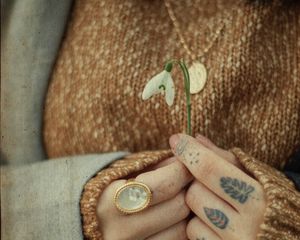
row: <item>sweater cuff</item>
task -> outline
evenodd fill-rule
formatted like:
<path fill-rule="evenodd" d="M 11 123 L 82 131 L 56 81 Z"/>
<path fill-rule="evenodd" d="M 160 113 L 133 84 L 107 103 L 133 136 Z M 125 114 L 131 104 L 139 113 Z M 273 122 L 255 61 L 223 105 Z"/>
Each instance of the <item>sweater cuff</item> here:
<path fill-rule="evenodd" d="M 130 175 L 138 172 L 144 169 L 149 166 L 153 165 L 173 155 L 170 150 L 162 150 L 158 151 L 150 151 L 131 154 L 127 156 L 122 159 L 118 160 L 111 164 L 108 168 L 104 169 L 97 173 L 95 177 L 88 181 L 84 188 L 81 199 L 80 204 L 82 219 L 82 224 L 83 232 L 85 239 L 94 240 L 102 240 L 101 227 L 98 220 L 97 213 L 97 207 L 98 201 L 102 193 L 107 186 L 113 181 L 118 179 L 125 178 Z"/>
<path fill-rule="evenodd" d="M 260 227 L 260 231 L 257 237 L 258 240 L 273 240 L 277 239 L 292 240 L 300 239 L 300 193 L 296 190 L 294 185 L 285 175 L 274 168 L 248 155 L 238 148 L 232 148 L 231 151 L 250 174 L 260 182 L 264 189 L 267 201 L 267 207 L 264 216 L 264 220 Z"/>

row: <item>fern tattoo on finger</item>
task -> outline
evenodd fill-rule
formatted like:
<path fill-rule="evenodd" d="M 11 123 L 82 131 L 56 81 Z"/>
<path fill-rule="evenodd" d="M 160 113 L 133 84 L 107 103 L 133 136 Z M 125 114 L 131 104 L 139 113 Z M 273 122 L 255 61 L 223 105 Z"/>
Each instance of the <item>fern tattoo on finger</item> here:
<path fill-rule="evenodd" d="M 229 222 L 229 218 L 221 211 L 217 209 L 210 208 L 204 207 L 204 211 L 206 216 L 214 226 L 218 227 L 220 229 L 225 229 L 227 226 Z"/>
<path fill-rule="evenodd" d="M 243 204 L 244 203 L 247 201 L 250 196 L 250 192 L 251 194 L 255 189 L 254 187 L 249 184 L 246 183 L 246 182 L 239 180 L 235 178 L 227 177 L 221 177 L 220 182 L 220 184 L 225 193 L 229 195 L 232 198 Z"/>

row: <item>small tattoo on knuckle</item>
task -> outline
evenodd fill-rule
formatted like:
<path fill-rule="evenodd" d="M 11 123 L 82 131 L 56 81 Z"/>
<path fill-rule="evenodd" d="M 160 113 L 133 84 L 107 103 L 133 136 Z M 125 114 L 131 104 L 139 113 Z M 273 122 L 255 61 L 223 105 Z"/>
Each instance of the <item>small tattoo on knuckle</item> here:
<path fill-rule="evenodd" d="M 230 197 L 243 204 L 244 203 L 247 201 L 250 196 L 251 193 L 254 192 L 255 188 L 249 184 L 241 180 L 235 179 L 237 178 L 225 177 L 221 177 L 220 182 L 220 184 L 225 193 L 229 195 Z"/>
<path fill-rule="evenodd" d="M 184 137 L 181 137 L 179 141 L 174 150 L 175 155 L 176 155 L 181 158 L 182 161 L 191 165 L 196 164 L 200 163 L 199 162 L 200 153 L 198 147 L 195 143 L 189 141 L 189 139 Z"/>
<path fill-rule="evenodd" d="M 180 138 L 179 142 L 176 146 L 175 151 L 176 155 L 180 156 L 183 155 L 184 152 L 188 143 L 188 140 L 185 138 Z"/>
<path fill-rule="evenodd" d="M 210 208 L 204 207 L 204 211 L 206 216 L 213 225 L 222 230 L 226 228 L 229 222 L 229 218 L 221 211 L 217 209 Z"/>

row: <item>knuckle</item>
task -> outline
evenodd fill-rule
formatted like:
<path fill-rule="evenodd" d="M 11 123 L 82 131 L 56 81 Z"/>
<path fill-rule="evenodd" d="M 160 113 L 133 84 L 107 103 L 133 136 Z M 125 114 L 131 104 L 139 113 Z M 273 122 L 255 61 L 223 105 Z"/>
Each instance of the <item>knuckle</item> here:
<path fill-rule="evenodd" d="M 145 172 L 143 173 L 142 173 L 137 176 L 136 176 L 135 180 L 138 181 L 142 181 L 146 178 L 148 177 L 149 173 L 150 172 Z"/>
<path fill-rule="evenodd" d="M 188 206 L 185 201 L 185 193 L 181 193 L 177 195 L 176 200 L 176 207 L 178 212 L 176 213 L 183 217 L 184 218 L 188 216 L 190 212 L 190 208 Z"/>
<path fill-rule="evenodd" d="M 183 214 L 183 218 L 185 218 L 190 214 L 190 210 L 188 206 L 185 204 L 184 204 L 180 210 L 184 213 L 181 214 Z"/>
<path fill-rule="evenodd" d="M 182 239 L 186 240 L 186 230 L 187 222 L 185 221 L 181 221 L 183 222 L 178 223 L 175 227 L 174 231 L 177 237 L 176 239 L 180 240 Z"/>
<path fill-rule="evenodd" d="M 177 228 L 175 229 L 176 233 L 176 236 L 178 236 L 178 239 L 186 239 L 187 235 L 186 234 L 186 228 L 187 224 L 186 221 L 183 221 L 183 222 L 179 224 Z"/>
<path fill-rule="evenodd" d="M 194 206 L 195 204 L 196 199 L 196 195 L 194 190 L 196 186 L 196 184 L 197 183 L 193 182 L 187 191 L 185 197 L 185 201 L 189 207 Z"/>
<path fill-rule="evenodd" d="M 215 169 L 215 165 L 213 161 L 209 161 L 208 162 L 209 158 L 204 158 L 204 160 L 199 162 L 200 163 L 198 169 L 197 168 L 198 172 L 198 173 L 201 179 L 204 179 L 209 176 L 213 173 Z"/>
<path fill-rule="evenodd" d="M 156 186 L 154 188 L 154 193 L 156 193 L 158 195 L 162 195 L 169 196 L 172 192 L 172 188 L 170 187 L 171 185 L 169 182 L 165 181 L 157 181 Z"/>
<path fill-rule="evenodd" d="M 98 201 L 97 210 L 98 216 L 104 215 L 105 217 L 109 211 L 110 214 L 111 213 L 115 210 L 115 207 L 112 201 L 110 200 L 113 198 L 116 191 L 118 187 L 124 184 L 125 180 L 118 180 L 111 182 L 104 190 L 100 196 L 99 200 Z"/>
<path fill-rule="evenodd" d="M 169 192 L 171 191 L 170 188 L 170 183 L 164 179 L 159 178 L 161 177 L 156 177 L 157 173 L 156 175 L 156 170 L 152 172 L 150 172 L 142 173 L 136 177 L 136 181 L 151 183 L 151 188 L 154 194 L 159 198 L 163 197 L 164 196 L 168 196 Z"/>
<path fill-rule="evenodd" d="M 252 197 L 251 193 L 249 201 L 251 201 L 251 204 L 249 204 L 249 207 L 245 208 L 244 211 L 251 214 L 253 218 L 258 218 L 258 219 L 263 217 L 266 210 L 266 200 L 264 195 L 263 190 L 256 188 L 257 194 Z M 252 213 L 254 212 L 255 214 Z"/>

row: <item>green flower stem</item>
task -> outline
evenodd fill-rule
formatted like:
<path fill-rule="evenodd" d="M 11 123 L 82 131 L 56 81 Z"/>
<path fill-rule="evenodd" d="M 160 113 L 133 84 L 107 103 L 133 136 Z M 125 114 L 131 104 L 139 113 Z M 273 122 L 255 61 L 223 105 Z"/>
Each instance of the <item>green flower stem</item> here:
<path fill-rule="evenodd" d="M 183 60 L 178 61 L 173 59 L 170 60 L 166 62 L 164 69 L 170 73 L 173 67 L 173 64 L 179 64 L 184 76 L 184 85 L 186 97 L 187 119 L 187 129 L 186 133 L 189 135 L 193 134 L 192 133 L 191 128 L 191 110 L 190 91 L 190 79 L 188 70 Z"/>
<path fill-rule="evenodd" d="M 177 62 L 181 68 L 182 71 L 184 76 L 184 85 L 186 97 L 186 101 L 187 115 L 187 134 L 190 135 L 192 134 L 191 129 L 191 109 L 190 92 L 190 79 L 188 70 L 183 60 L 181 60 Z"/>

